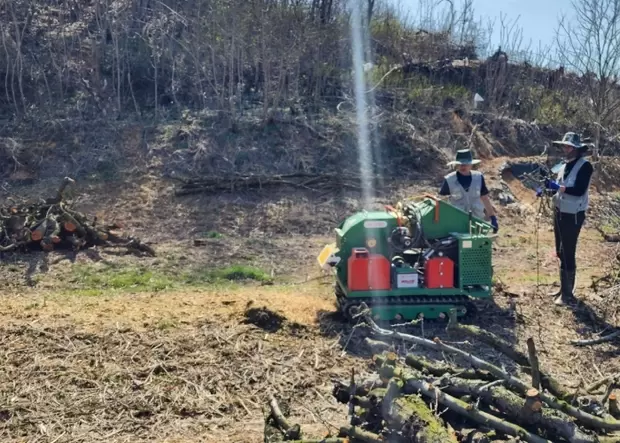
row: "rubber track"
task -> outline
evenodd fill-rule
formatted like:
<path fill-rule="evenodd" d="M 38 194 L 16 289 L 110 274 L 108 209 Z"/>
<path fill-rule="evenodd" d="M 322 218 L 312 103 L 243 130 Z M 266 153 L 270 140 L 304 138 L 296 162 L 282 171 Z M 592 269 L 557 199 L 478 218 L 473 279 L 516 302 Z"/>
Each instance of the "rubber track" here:
<path fill-rule="evenodd" d="M 338 308 L 344 317 L 349 321 L 353 321 L 348 312 L 351 306 L 359 306 L 363 301 L 370 307 L 377 307 L 390 305 L 405 306 L 450 304 L 455 307 L 464 306 L 466 309 L 466 313 L 458 318 L 460 322 L 468 322 L 475 319 L 478 311 L 474 301 L 464 296 L 444 297 L 418 297 L 414 298 L 404 297 L 392 297 L 379 299 L 365 298 L 346 299 L 341 297 L 337 299 Z M 445 323 L 448 319 L 434 318 L 425 318 L 425 322 L 436 323 Z M 392 301 L 392 303 L 378 303 L 376 302 L 386 301 Z M 429 303 L 427 298 L 437 299 Z M 415 319 L 404 319 L 404 321 L 410 321 Z M 396 320 L 391 320 L 387 323 L 392 323 Z"/>

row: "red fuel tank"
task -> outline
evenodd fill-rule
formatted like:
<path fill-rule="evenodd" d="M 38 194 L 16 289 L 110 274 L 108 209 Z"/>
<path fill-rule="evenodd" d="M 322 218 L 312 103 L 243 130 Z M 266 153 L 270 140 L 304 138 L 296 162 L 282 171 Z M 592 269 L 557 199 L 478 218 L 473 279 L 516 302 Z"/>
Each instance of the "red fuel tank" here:
<path fill-rule="evenodd" d="M 390 263 L 388 259 L 379 254 L 370 254 L 366 248 L 353 248 L 351 255 L 348 260 L 348 287 L 350 291 L 388 290 L 391 288 L 390 269 Z"/>
<path fill-rule="evenodd" d="M 454 288 L 454 263 L 450 258 L 444 257 L 435 257 L 426 261 L 425 268 L 425 287 L 430 288 Z"/>
<path fill-rule="evenodd" d="M 381 254 L 377 254 L 375 255 L 371 255 L 369 260 L 368 279 L 369 290 L 391 290 L 391 265 L 389 260 Z"/>

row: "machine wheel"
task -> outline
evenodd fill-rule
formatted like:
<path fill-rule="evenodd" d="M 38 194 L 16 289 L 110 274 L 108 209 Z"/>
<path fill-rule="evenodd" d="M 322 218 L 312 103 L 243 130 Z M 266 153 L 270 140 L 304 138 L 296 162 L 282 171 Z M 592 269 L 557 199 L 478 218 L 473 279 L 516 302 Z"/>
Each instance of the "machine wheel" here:
<path fill-rule="evenodd" d="M 466 309 L 466 313 L 460 319 L 461 322 L 466 322 L 468 323 L 473 322 L 477 319 L 478 311 L 477 305 L 476 305 L 474 301 L 469 300 L 465 303 L 464 308 Z"/>
<path fill-rule="evenodd" d="M 336 296 L 337 304 L 339 310 L 343 316 L 347 321 L 352 321 L 354 316 L 358 313 L 359 305 L 360 305 L 359 301 L 347 299 L 345 294 L 339 284 L 335 282 L 334 287 L 334 291 Z"/>
<path fill-rule="evenodd" d="M 345 302 L 341 306 L 341 311 L 343 315 L 347 321 L 353 321 L 355 316 L 359 311 L 360 303 L 357 301 L 350 301 L 342 300 Z"/>

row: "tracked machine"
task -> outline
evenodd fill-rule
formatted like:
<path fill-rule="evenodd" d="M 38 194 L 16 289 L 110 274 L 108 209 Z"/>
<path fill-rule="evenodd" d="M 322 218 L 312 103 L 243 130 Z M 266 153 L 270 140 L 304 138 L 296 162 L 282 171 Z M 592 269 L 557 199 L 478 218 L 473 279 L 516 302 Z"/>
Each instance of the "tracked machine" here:
<path fill-rule="evenodd" d="M 463 317 L 475 311 L 475 299 L 489 299 L 492 295 L 492 254 L 493 226 L 443 201 L 427 195 L 421 202 L 388 206 L 382 211 L 364 211 L 351 215 L 336 228 L 336 242 L 325 246 L 318 257 L 319 266 L 335 271 L 335 291 L 338 307 L 347 318 L 351 319 L 357 308 L 363 302 L 369 305 L 375 320 L 397 322 L 419 319 L 446 319 L 451 309 L 455 309 L 458 317 Z"/>

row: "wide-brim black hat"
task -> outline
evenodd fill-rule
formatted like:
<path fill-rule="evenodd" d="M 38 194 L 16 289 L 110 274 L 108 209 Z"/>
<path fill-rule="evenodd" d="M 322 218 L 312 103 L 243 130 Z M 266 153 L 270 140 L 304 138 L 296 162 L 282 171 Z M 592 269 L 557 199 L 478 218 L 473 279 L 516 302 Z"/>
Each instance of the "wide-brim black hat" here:
<path fill-rule="evenodd" d="M 570 146 L 576 149 L 581 150 L 587 149 L 589 145 L 582 143 L 581 138 L 579 135 L 573 132 L 566 132 L 561 140 L 551 142 L 555 145 L 559 145 Z"/>
<path fill-rule="evenodd" d="M 474 159 L 472 151 L 469 149 L 464 149 L 462 150 L 458 150 L 456 156 L 455 160 L 448 163 L 448 166 L 459 165 L 475 165 L 481 162 L 479 159 Z"/>

